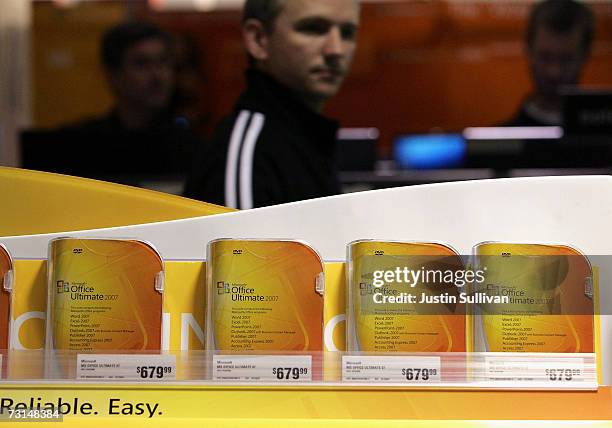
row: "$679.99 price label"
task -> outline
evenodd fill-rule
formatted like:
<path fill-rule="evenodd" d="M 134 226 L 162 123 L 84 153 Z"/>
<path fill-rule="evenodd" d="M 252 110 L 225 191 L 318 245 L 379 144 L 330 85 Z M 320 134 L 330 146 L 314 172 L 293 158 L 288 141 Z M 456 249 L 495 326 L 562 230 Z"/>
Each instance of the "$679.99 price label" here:
<path fill-rule="evenodd" d="M 582 373 L 581 369 L 577 368 L 552 368 L 544 370 L 548 380 L 553 381 L 560 381 L 558 382 L 566 381 L 581 380 Z"/>
<path fill-rule="evenodd" d="M 213 379 L 223 381 L 236 381 L 241 382 L 246 381 L 269 382 L 308 382 L 312 380 L 312 357 L 309 355 L 213 355 Z"/>
<path fill-rule="evenodd" d="M 356 355 L 345 355 L 342 360 L 343 368 L 343 381 L 349 381 L 383 383 L 437 383 L 441 381 L 441 366 L 440 357 L 434 356 L 426 356 L 422 357 L 410 356 L 378 356 Z"/>
<path fill-rule="evenodd" d="M 438 376 L 438 369 L 434 368 L 429 369 L 425 368 L 402 368 L 402 375 L 405 376 L 406 380 L 411 381 L 420 381 L 418 380 L 426 381 L 431 380 L 429 379 Z"/>
<path fill-rule="evenodd" d="M 176 380 L 176 358 L 174 355 L 152 354 L 137 355 L 133 354 L 79 354 L 77 357 L 77 379 L 107 379 L 124 380 L 155 381 Z"/>
<path fill-rule="evenodd" d="M 276 378 L 278 380 L 298 380 L 302 377 L 307 376 L 309 373 L 308 367 L 278 367 L 272 369 L 272 373 Z"/>
<path fill-rule="evenodd" d="M 163 378 L 173 374 L 173 366 L 157 366 L 151 365 L 149 366 L 136 366 L 136 373 L 143 379 L 163 379 Z"/>
<path fill-rule="evenodd" d="M 536 382 L 546 386 L 569 388 L 576 387 L 583 387 L 590 383 L 597 385 L 597 375 L 594 358 L 585 354 L 587 358 L 579 357 L 568 357 L 561 354 L 557 356 L 526 354 L 522 355 L 516 354 L 506 355 L 489 355 L 485 357 L 485 368 L 488 381 L 517 382 L 523 383 Z"/>

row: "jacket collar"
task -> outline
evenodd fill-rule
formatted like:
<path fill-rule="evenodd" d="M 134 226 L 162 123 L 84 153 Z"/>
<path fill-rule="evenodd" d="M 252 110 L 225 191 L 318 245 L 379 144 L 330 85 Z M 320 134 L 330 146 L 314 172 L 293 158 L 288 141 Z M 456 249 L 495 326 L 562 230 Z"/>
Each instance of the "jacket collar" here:
<path fill-rule="evenodd" d="M 335 142 L 339 125 L 337 121 L 329 119 L 310 109 L 296 98 L 295 94 L 290 89 L 283 85 L 267 74 L 251 67 L 246 73 L 248 88 L 242 95 L 239 100 L 240 107 L 257 110 L 263 106 L 266 110 L 283 119 L 288 126 L 296 127 L 302 133 L 310 137 L 320 145 L 322 149 L 335 151 L 335 144 L 330 144 L 330 140 Z"/>

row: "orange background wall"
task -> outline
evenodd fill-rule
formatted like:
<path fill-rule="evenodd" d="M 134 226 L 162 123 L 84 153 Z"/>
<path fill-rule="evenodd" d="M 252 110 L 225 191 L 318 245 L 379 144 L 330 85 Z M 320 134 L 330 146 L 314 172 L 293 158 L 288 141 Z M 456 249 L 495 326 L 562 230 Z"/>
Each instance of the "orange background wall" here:
<path fill-rule="evenodd" d="M 529 90 L 529 76 L 523 53 L 524 25 L 531 2 L 433 1 L 391 1 L 364 4 L 358 50 L 353 69 L 341 92 L 327 107 L 327 113 L 341 120 L 344 126 L 373 126 L 381 129 L 381 152 L 387 152 L 394 136 L 404 133 L 436 130 L 455 131 L 471 125 L 491 125 L 508 118 Z M 59 11 L 49 3 L 34 3 L 34 100 L 35 124 L 42 126 L 52 126 L 85 115 L 104 111 L 109 107 L 110 99 L 97 64 L 97 41 L 104 27 L 129 14 L 149 18 L 179 36 L 194 41 L 201 62 L 197 66 L 197 73 L 185 74 L 183 81 L 193 96 L 191 109 L 199 112 L 195 117 L 204 133 L 210 132 L 215 122 L 229 110 L 243 86 L 243 73 L 246 61 L 240 37 L 239 12 L 189 13 L 161 13 L 149 11 L 144 3 L 130 2 L 130 6 L 112 2 L 82 4 L 74 9 Z M 612 4 L 593 3 L 598 25 L 593 55 L 584 73 L 584 84 L 612 87 Z"/>
<path fill-rule="evenodd" d="M 124 7 L 117 3 L 84 3 L 73 9 L 60 9 L 50 3 L 36 1 L 33 5 L 32 62 L 32 85 L 34 125 L 42 127 L 55 126 L 85 116 L 102 112 L 111 104 L 112 98 L 107 89 L 103 74 L 98 62 L 98 45 L 102 34 L 105 29 L 122 19 L 125 15 Z"/>

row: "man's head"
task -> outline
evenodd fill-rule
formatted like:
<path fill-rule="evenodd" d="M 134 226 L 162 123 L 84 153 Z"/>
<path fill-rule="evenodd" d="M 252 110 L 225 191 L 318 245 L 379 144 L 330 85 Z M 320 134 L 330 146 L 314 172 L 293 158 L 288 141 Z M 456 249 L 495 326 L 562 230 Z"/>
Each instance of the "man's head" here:
<path fill-rule="evenodd" d="M 174 85 L 174 74 L 171 41 L 169 36 L 153 25 L 142 22 L 126 22 L 113 27 L 104 34 L 101 49 L 101 59 L 107 75 L 111 88 L 118 99 L 119 104 L 133 108 L 155 111 L 166 107 L 170 99 Z"/>
<path fill-rule="evenodd" d="M 359 21 L 359 6 L 356 0 L 247 0 L 244 8 L 243 25 L 243 34 L 247 50 L 253 66 L 268 74 L 281 83 L 293 90 L 304 103 L 315 110 L 319 110 L 327 99 L 336 94 L 349 70 L 356 46 L 356 38 Z"/>
<path fill-rule="evenodd" d="M 584 64 L 589 55 L 594 29 L 594 18 L 588 7 L 573 0 L 546 0 L 538 4 L 532 9 L 528 24 L 526 39 L 530 66 L 535 87 L 536 94 L 540 96 L 553 99 L 558 98 L 559 88 L 565 85 L 572 85 L 577 84 Z"/>

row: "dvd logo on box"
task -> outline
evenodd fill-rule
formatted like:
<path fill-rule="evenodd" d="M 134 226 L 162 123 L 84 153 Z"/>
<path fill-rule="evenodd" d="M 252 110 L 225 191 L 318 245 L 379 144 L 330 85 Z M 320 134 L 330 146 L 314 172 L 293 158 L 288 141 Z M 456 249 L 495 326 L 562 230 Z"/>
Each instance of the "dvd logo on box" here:
<path fill-rule="evenodd" d="M 241 255 L 242 253 L 242 249 L 234 249 L 233 252 L 234 255 Z"/>
<path fill-rule="evenodd" d="M 74 248 L 73 250 L 73 254 L 81 254 L 83 253 L 83 249 L 81 248 Z"/>

